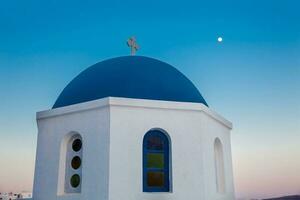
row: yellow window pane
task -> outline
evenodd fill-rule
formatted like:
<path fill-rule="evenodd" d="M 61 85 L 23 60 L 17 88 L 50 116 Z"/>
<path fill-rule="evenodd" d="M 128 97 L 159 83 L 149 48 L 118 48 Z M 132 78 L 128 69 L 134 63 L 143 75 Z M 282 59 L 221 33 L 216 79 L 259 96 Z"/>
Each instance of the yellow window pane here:
<path fill-rule="evenodd" d="M 160 153 L 148 153 L 147 156 L 147 168 L 154 168 L 163 169 L 164 167 L 164 154 Z"/>

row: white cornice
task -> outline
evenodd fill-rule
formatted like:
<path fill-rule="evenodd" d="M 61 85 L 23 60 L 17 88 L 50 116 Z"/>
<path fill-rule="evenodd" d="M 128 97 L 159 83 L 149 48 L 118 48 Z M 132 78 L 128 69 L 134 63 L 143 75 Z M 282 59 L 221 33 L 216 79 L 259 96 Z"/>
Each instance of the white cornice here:
<path fill-rule="evenodd" d="M 197 111 L 201 111 L 231 129 L 232 127 L 232 123 L 224 118 L 220 115 L 203 104 L 201 103 L 178 102 L 168 101 L 153 100 L 137 99 L 128 98 L 110 97 L 100 99 L 91 101 L 72 105 L 53 109 L 37 112 L 36 116 L 38 120 L 39 119 L 47 118 L 79 112 L 89 110 L 106 107 L 113 106 L 130 107 L 134 107 L 159 109 L 178 110 Z"/>

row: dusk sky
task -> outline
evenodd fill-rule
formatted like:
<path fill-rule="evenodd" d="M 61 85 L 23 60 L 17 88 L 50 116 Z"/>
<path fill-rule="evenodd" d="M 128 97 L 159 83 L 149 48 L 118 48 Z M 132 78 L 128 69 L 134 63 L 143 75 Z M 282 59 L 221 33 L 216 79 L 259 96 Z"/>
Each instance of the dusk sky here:
<path fill-rule="evenodd" d="M 108 58 L 130 54 L 126 42 L 127 38 L 134 35 L 141 47 L 137 54 L 152 57 L 169 63 L 176 67 L 193 81 L 211 108 L 233 122 L 232 141 L 233 166 L 236 196 L 240 198 L 258 198 L 300 193 L 300 0 L 290 0 L 200 1 L 176 1 L 162 0 L 140 1 L 135 0 L 121 1 L 80 1 L 76 0 L 64 1 L 11 0 L 0 2 L 0 162 L 0 192 L 32 190 L 37 134 L 35 115 L 37 111 L 50 109 L 58 96 L 69 81 L 89 66 Z M 216 41 L 219 36 L 223 37 L 223 43 Z"/>

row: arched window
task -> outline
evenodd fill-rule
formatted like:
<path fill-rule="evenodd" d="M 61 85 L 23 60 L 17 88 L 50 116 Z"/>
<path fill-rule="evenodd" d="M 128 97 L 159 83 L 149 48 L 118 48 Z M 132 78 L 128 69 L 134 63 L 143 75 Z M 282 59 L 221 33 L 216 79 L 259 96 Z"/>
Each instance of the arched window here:
<path fill-rule="evenodd" d="M 70 138 L 67 143 L 66 149 L 66 153 L 65 178 L 65 193 L 79 193 L 81 192 L 82 172 L 82 154 L 83 150 L 82 139 L 80 135 L 79 134 L 75 134 L 70 137 Z"/>
<path fill-rule="evenodd" d="M 143 192 L 169 192 L 170 190 L 170 142 L 168 136 L 160 130 L 149 130 L 145 135 L 143 141 Z"/>
<path fill-rule="evenodd" d="M 215 164 L 216 182 L 216 188 L 218 193 L 225 193 L 225 177 L 224 162 L 223 149 L 222 144 L 219 138 L 216 138 L 214 143 L 215 159 Z"/>

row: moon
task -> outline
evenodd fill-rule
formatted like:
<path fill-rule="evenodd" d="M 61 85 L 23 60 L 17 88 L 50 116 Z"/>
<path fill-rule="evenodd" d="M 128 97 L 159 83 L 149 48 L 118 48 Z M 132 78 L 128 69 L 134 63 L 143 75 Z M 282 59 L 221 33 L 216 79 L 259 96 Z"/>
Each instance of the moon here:
<path fill-rule="evenodd" d="M 218 37 L 217 39 L 220 44 L 223 40 L 223 38 L 222 37 Z"/>

